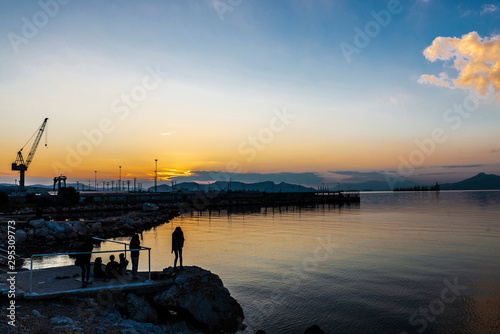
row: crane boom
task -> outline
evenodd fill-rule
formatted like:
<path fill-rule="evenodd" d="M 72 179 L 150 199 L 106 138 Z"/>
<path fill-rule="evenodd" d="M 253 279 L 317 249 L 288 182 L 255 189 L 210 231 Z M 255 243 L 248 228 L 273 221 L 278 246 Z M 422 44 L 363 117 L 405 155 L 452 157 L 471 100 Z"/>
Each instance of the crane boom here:
<path fill-rule="evenodd" d="M 45 128 L 48 118 L 45 118 L 36 135 L 36 137 L 27 158 L 25 162 L 22 153 L 24 147 L 19 150 L 17 154 L 16 159 L 14 163 L 12 163 L 12 170 L 20 170 L 20 187 L 24 189 L 25 179 L 25 173 L 31 163 Z"/>
<path fill-rule="evenodd" d="M 33 158 L 36 151 L 41 138 L 47 122 L 49 118 L 45 118 L 44 122 L 43 122 L 38 131 L 38 133 L 33 144 L 26 161 L 26 167 L 30 167 L 29 166 L 31 163 Z"/>

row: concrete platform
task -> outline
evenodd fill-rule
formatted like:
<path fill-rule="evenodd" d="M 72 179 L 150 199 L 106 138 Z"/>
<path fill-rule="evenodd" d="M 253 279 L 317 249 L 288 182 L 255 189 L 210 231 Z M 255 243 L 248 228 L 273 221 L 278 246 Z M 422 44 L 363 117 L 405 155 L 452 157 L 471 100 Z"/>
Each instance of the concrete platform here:
<path fill-rule="evenodd" d="M 32 276 L 32 288 L 30 294 L 30 271 L 20 271 L 15 275 L 16 281 L 16 298 L 37 299 L 49 299 L 72 295 L 79 296 L 94 295 L 100 291 L 104 290 L 108 290 L 112 292 L 131 291 L 135 291 L 139 293 L 143 293 L 165 288 L 174 284 L 174 278 L 166 278 L 153 281 L 148 279 L 148 272 L 138 272 L 139 279 L 135 281 L 131 275 L 123 275 L 116 279 L 111 279 L 107 280 L 90 278 L 91 285 L 82 288 L 81 276 L 81 269 L 76 266 L 65 266 L 61 267 L 34 270 Z M 5 296 L 9 291 L 9 287 L 7 279 L 12 276 L 5 273 L 0 276 L 1 293 Z M 151 274 L 157 278 L 160 273 L 156 272 Z"/>

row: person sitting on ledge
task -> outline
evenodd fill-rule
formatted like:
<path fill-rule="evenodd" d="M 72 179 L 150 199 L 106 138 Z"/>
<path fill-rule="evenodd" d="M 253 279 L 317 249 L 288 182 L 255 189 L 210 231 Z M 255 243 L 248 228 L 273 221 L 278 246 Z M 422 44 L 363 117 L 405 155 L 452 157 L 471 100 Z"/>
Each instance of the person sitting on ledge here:
<path fill-rule="evenodd" d="M 124 275 L 126 273 L 126 269 L 128 265 L 129 262 L 125 257 L 124 253 L 120 253 L 119 256 L 119 261 L 120 259 L 119 266 L 119 273 L 120 275 Z"/>
<path fill-rule="evenodd" d="M 101 257 L 97 257 L 95 260 L 94 265 L 93 272 L 94 270 L 94 278 L 106 278 L 106 275 L 102 268 L 102 259 Z"/>
<path fill-rule="evenodd" d="M 119 274 L 119 263 L 115 261 L 115 257 L 114 255 L 110 255 L 109 260 L 110 258 L 110 262 L 106 265 L 105 271 L 107 278 L 117 278 Z"/>

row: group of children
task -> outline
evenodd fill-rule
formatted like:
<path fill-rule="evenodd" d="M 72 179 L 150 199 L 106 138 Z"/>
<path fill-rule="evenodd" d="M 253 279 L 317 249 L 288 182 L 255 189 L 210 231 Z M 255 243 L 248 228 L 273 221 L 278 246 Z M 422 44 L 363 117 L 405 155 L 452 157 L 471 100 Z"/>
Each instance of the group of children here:
<path fill-rule="evenodd" d="M 115 262 L 115 256 L 110 254 L 109 258 L 110 260 L 103 271 L 103 265 L 101 256 L 96 258 L 94 264 L 94 278 L 108 280 L 106 279 L 117 278 L 122 275 L 126 274 L 126 270 L 129 262 L 125 257 L 124 252 L 119 255 L 119 262 Z M 93 248 L 92 237 L 88 236 L 79 249 L 80 254 L 77 254 L 75 264 L 81 267 L 82 271 L 82 288 L 83 288 L 92 283 L 90 281 L 90 261 Z M 174 264 L 174 270 L 177 271 L 177 261 L 180 260 L 180 270 L 183 270 L 182 249 L 185 241 L 183 232 L 180 227 L 176 227 L 175 231 L 172 234 L 172 251 L 175 255 Z M 138 280 L 138 268 L 139 252 L 141 248 L 139 236 L 138 234 L 134 234 L 129 245 L 130 249 L 130 255 L 132 263 L 132 276 L 134 280 Z"/>
<path fill-rule="evenodd" d="M 123 252 L 119 256 L 119 262 L 115 261 L 115 255 L 110 255 L 108 264 L 106 265 L 104 271 L 102 268 L 102 258 L 98 256 L 95 260 L 94 265 L 94 278 L 99 278 L 106 279 L 115 278 L 126 273 L 126 269 L 128 265 L 129 261 L 125 257 Z"/>

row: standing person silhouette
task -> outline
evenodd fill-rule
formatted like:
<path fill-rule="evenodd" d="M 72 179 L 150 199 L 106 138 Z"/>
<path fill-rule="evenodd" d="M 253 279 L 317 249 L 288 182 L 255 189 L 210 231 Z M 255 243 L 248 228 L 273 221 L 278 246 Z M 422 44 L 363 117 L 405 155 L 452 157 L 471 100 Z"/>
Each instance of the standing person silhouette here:
<path fill-rule="evenodd" d="M 174 264 L 174 270 L 177 270 L 176 266 L 178 258 L 180 257 L 180 269 L 183 270 L 182 248 L 184 244 L 184 237 L 182 229 L 178 226 L 176 228 L 172 234 L 172 249 L 171 254 L 173 251 L 175 255 Z"/>
<path fill-rule="evenodd" d="M 81 269 L 82 273 L 82 288 L 83 288 L 92 283 L 89 281 L 90 275 L 90 263 L 93 247 L 92 238 L 91 236 L 87 236 L 83 244 L 79 247 L 78 252 L 84 252 L 88 254 L 77 254 L 77 260 Z"/>
<path fill-rule="evenodd" d="M 131 251 L 132 271 L 132 275 L 134 280 L 138 280 L 138 272 L 139 250 L 136 249 L 140 249 L 140 241 L 139 236 L 138 234 L 134 234 L 130 242 L 129 248 L 134 251 Z"/>

